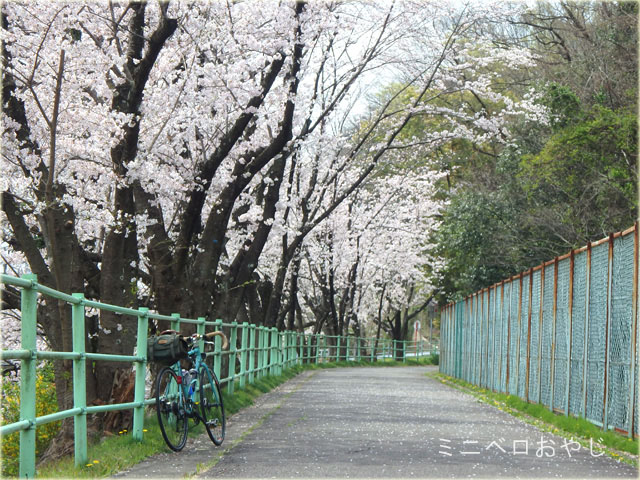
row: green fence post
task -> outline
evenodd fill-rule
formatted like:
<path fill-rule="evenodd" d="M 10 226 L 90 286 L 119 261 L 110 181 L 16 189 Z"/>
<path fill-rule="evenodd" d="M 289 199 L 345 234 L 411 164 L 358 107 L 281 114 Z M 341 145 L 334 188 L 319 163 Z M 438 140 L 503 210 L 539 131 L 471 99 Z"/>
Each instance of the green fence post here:
<path fill-rule="evenodd" d="M 246 386 L 247 376 L 247 355 L 248 333 L 249 326 L 248 322 L 242 322 L 241 339 L 240 362 L 240 387 L 243 388 Z"/>
<path fill-rule="evenodd" d="M 289 330 L 288 334 L 289 342 L 288 364 L 287 367 L 290 368 L 295 364 L 296 355 L 297 337 L 295 332 Z"/>
<path fill-rule="evenodd" d="M 292 331 L 291 334 L 291 365 L 294 366 L 298 364 L 298 360 L 299 356 L 298 354 L 299 340 L 299 333 L 297 332 Z"/>
<path fill-rule="evenodd" d="M 275 371 L 275 350 L 276 346 L 275 333 L 277 330 L 273 327 L 269 328 L 267 337 L 268 341 L 267 343 L 268 347 L 268 354 L 267 359 L 268 371 L 268 375 L 274 375 Z"/>
<path fill-rule="evenodd" d="M 263 376 L 268 376 L 270 373 L 271 358 L 272 342 L 272 333 L 270 327 L 265 327 L 264 334 L 264 342 L 263 346 L 264 350 L 263 352 L 264 356 L 263 371 Z"/>
<path fill-rule="evenodd" d="M 229 381 L 227 389 L 228 393 L 233 394 L 235 386 L 235 368 L 237 356 L 237 327 L 238 325 L 236 321 L 231 322 L 231 328 L 229 342 L 229 364 L 228 369 Z"/>
<path fill-rule="evenodd" d="M 279 376 L 281 369 L 282 343 L 281 335 L 277 328 L 273 326 L 274 343 L 275 343 L 274 347 L 275 359 L 275 374 Z"/>
<path fill-rule="evenodd" d="M 222 381 L 221 375 L 222 365 L 222 340 L 220 336 L 215 336 L 215 341 L 214 368 L 214 372 L 219 381 Z M 222 320 L 217 318 L 214 323 L 214 327 L 215 331 L 222 331 Z"/>
<path fill-rule="evenodd" d="M 280 333 L 279 344 L 278 342 L 279 349 L 282 353 L 280 356 L 280 360 L 279 365 L 281 366 L 280 370 L 286 368 L 288 360 L 288 344 L 289 336 L 287 331 Z"/>
<path fill-rule="evenodd" d="M 252 355 L 252 359 L 255 354 L 255 369 L 254 378 L 260 378 L 260 371 L 262 363 L 262 350 L 261 352 L 262 346 L 262 326 L 257 326 L 257 324 L 254 328 L 255 332 L 255 340 L 254 338 L 255 350 L 254 355 Z"/>
<path fill-rule="evenodd" d="M 270 373 L 271 364 L 272 336 L 271 327 L 265 327 L 264 336 L 264 351 L 263 376 L 268 376 Z"/>
<path fill-rule="evenodd" d="M 274 358 L 273 351 L 274 347 L 273 332 L 272 328 L 268 328 L 265 332 L 265 375 L 267 376 L 273 374 L 273 368 Z"/>
<path fill-rule="evenodd" d="M 309 343 L 307 336 L 304 332 L 300 334 L 301 340 L 301 360 L 302 364 L 308 363 L 309 351 L 310 346 Z"/>
<path fill-rule="evenodd" d="M 402 347 L 403 363 L 406 363 L 407 359 L 406 358 L 406 341 L 402 341 Z"/>
<path fill-rule="evenodd" d="M 138 309 L 140 313 L 138 316 L 136 355 L 146 359 L 141 362 L 136 362 L 135 367 L 135 379 L 134 402 L 139 405 L 133 409 L 133 431 L 132 435 L 135 441 L 143 441 L 144 416 L 145 384 L 146 369 L 147 363 L 146 357 L 148 324 L 148 308 L 142 307 Z"/>
<path fill-rule="evenodd" d="M 171 316 L 173 319 L 171 322 L 171 329 L 176 331 L 177 332 L 181 331 L 180 330 L 180 314 L 178 313 L 172 313 Z"/>
<path fill-rule="evenodd" d="M 251 385 L 254 381 L 255 376 L 254 372 L 255 366 L 255 346 L 256 346 L 255 342 L 256 326 L 250 323 L 249 328 L 249 355 L 248 360 L 249 378 L 249 382 Z"/>
<path fill-rule="evenodd" d="M 265 373 L 268 352 L 267 345 L 267 327 L 260 326 L 259 329 L 259 369 L 258 374 L 259 378 L 264 377 Z"/>
<path fill-rule="evenodd" d="M 352 337 L 348 336 L 346 338 L 346 345 L 345 360 L 348 361 L 349 361 L 349 356 L 351 345 L 351 338 Z"/>
<path fill-rule="evenodd" d="M 75 466 L 85 465 L 88 461 L 87 444 L 86 391 L 85 323 L 84 295 L 81 293 L 74 293 L 73 297 L 79 299 L 80 303 L 72 305 L 72 347 L 74 352 L 80 354 L 81 357 L 73 360 L 73 386 L 74 408 L 81 408 L 82 412 L 74 416 L 74 450 Z"/>
<path fill-rule="evenodd" d="M 25 478 L 34 478 L 35 474 L 36 430 L 35 424 L 36 412 L 36 361 L 37 301 L 37 291 L 33 288 L 23 288 L 21 292 L 21 348 L 32 352 L 31 358 L 22 359 L 21 373 L 20 420 L 28 420 L 32 423 L 28 429 L 20 431 L 20 461 L 19 476 Z M 34 274 L 26 274 L 21 277 L 36 283 L 38 277 Z"/>
<path fill-rule="evenodd" d="M 262 326 L 258 326 L 258 340 L 257 338 L 258 345 L 257 358 L 258 362 L 257 371 L 257 378 L 261 378 L 263 376 L 264 362 L 264 347 L 265 349 L 264 340 L 264 333 L 266 327 Z"/>
<path fill-rule="evenodd" d="M 196 327 L 196 333 L 199 335 L 204 335 L 206 330 L 205 319 L 204 317 L 197 317 L 198 323 Z M 205 342 L 203 338 L 201 338 L 198 342 L 198 346 L 201 352 L 204 352 L 205 345 L 204 341 Z"/>

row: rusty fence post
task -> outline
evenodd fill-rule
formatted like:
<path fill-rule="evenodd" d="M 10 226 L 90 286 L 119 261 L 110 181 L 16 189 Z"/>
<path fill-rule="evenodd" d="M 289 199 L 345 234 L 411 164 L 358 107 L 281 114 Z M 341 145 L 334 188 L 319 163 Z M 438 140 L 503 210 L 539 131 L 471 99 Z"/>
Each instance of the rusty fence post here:
<path fill-rule="evenodd" d="M 525 386 L 525 401 L 529 402 L 529 390 L 530 372 L 531 350 L 531 332 L 532 310 L 533 284 L 533 267 L 529 271 L 529 303 L 527 319 L 528 326 L 527 335 L 527 344 L 526 363 Z"/>
<path fill-rule="evenodd" d="M 583 353 L 584 357 L 583 370 L 583 392 L 582 415 L 586 420 L 587 417 L 587 412 L 586 408 L 587 398 L 587 389 L 588 385 L 587 378 L 588 356 L 590 317 L 590 298 L 591 276 L 591 268 L 592 246 L 590 241 L 587 245 L 587 255 L 586 278 L 585 312 L 584 337 L 584 344 Z"/>
<path fill-rule="evenodd" d="M 570 390 L 572 346 L 573 342 L 573 321 L 572 317 L 573 309 L 574 274 L 575 264 L 575 249 L 570 252 L 569 290 L 568 305 L 568 312 L 569 330 L 568 334 L 569 342 L 568 348 L 567 367 L 565 386 L 565 405 L 564 403 L 565 416 L 569 415 Z"/>
<path fill-rule="evenodd" d="M 539 320 L 539 325 L 538 332 L 539 336 L 538 343 L 538 371 L 537 373 L 538 383 L 537 387 L 538 395 L 537 403 L 541 403 L 542 396 L 541 395 L 541 379 L 542 349 L 543 331 L 544 311 L 544 298 L 545 272 L 546 268 L 543 262 L 541 270 L 540 287 L 540 297 Z"/>
<path fill-rule="evenodd" d="M 632 328 L 631 347 L 630 370 L 630 383 L 631 389 L 628 410 L 628 436 L 633 440 L 635 425 L 635 414 L 636 402 L 635 393 L 637 388 L 636 384 L 638 373 L 636 370 L 637 342 L 638 307 L 639 299 L 638 283 L 639 279 L 639 264 L 640 260 L 639 253 L 639 243 L 640 239 L 639 232 L 639 222 L 636 221 L 634 231 L 634 264 L 632 297 Z"/>
<path fill-rule="evenodd" d="M 554 276 L 553 299 L 552 331 L 550 357 L 550 390 L 549 409 L 553 412 L 554 399 L 555 391 L 554 393 L 555 381 L 555 357 L 556 335 L 557 302 L 558 290 L 558 256 L 554 260 Z"/>
<path fill-rule="evenodd" d="M 605 334 L 605 357 L 604 380 L 603 403 L 603 414 L 602 418 L 603 422 L 602 430 L 607 431 L 608 429 L 608 401 L 610 354 L 610 345 L 609 345 L 611 337 L 610 332 L 611 324 L 612 294 L 613 272 L 613 257 L 614 235 L 610 234 L 608 241 L 608 264 L 607 287 L 607 300 Z"/>

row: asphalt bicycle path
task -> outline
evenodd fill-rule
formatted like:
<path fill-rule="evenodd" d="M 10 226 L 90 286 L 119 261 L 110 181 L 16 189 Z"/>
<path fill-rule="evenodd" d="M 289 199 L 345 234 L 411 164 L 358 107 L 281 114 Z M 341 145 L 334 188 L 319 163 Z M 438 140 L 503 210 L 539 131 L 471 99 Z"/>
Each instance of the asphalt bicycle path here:
<path fill-rule="evenodd" d="M 240 412 L 231 419 L 223 447 L 215 449 L 206 436 L 190 441 L 182 453 L 158 455 L 115 477 L 143 478 L 182 477 L 193 473 L 198 478 L 521 478 L 638 478 L 638 469 L 581 446 L 561 437 L 540 430 L 467 394 L 446 386 L 424 374 L 438 367 L 381 367 L 377 368 L 342 368 L 305 372 L 260 398 L 255 405 Z M 195 471 L 198 464 L 205 465 L 209 468 Z"/>

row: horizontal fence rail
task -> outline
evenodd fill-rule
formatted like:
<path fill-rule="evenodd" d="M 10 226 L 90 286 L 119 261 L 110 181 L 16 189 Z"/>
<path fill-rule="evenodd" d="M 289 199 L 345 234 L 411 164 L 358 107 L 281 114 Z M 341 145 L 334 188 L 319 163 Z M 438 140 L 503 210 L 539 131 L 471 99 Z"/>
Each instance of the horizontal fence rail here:
<path fill-rule="evenodd" d="M 20 431 L 20 477 L 34 478 L 35 474 L 36 452 L 36 429 L 39 425 L 74 417 L 75 464 L 80 466 L 87 463 L 87 415 L 118 410 L 133 410 L 132 437 L 139 441 L 143 440 L 145 406 L 155 404 L 155 398 L 145 398 L 145 379 L 148 365 L 146 355 L 149 320 L 168 322 L 170 328 L 179 332 L 182 324 L 196 324 L 196 333 L 205 334 L 207 327 L 215 331 L 224 331 L 229 340 L 229 350 L 221 351 L 221 337 L 215 337 L 215 351 L 207 353 L 216 375 L 229 394 L 267 375 L 277 375 L 294 365 L 335 361 L 379 360 L 389 358 L 401 360 L 438 353 L 438 345 L 423 341 L 398 341 L 389 339 L 301 333 L 245 323 L 225 323 L 221 320 L 209 321 L 204 318 L 186 319 L 175 313 L 169 316 L 150 312 L 147 308 L 131 309 L 85 299 L 82 293 L 67 294 L 39 284 L 35 275 L 27 274 L 20 278 L 0 274 L 0 283 L 21 288 L 21 349 L 0 351 L 0 360 L 21 360 L 20 421 L 0 426 L 0 438 Z M 135 351 L 130 355 L 86 352 L 85 312 L 87 308 L 116 312 L 137 321 L 137 338 Z M 88 407 L 86 397 L 86 361 L 126 362 L 135 365 L 134 397 L 132 402 Z M 73 361 L 73 408 L 36 418 L 36 366 L 40 360 L 64 359 Z M 70 304 L 72 312 L 72 352 L 38 351 L 36 345 L 36 334 L 38 295 L 48 296 Z M 204 341 L 199 347 L 204 351 Z"/>
<path fill-rule="evenodd" d="M 639 230 L 637 222 L 634 227 L 577 250 L 487 288 L 441 310 L 442 327 L 440 372 L 492 390 L 515 395 L 529 402 L 541 403 L 557 413 L 583 417 L 606 430 L 614 429 L 631 437 L 638 434 L 638 317 L 638 284 Z"/>

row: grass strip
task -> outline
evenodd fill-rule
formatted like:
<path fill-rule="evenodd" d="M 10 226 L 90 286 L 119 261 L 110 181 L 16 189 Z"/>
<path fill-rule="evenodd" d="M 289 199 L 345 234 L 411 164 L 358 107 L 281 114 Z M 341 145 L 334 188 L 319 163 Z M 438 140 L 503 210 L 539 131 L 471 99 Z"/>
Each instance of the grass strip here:
<path fill-rule="evenodd" d="M 151 407 L 145 419 L 144 439 L 141 443 L 133 439 L 130 432 L 124 431 L 117 435 L 108 435 L 91 442 L 88 448 L 88 462 L 85 466 L 76 467 L 73 455 L 37 466 L 36 476 L 42 478 L 100 478 L 107 477 L 132 466 L 155 454 L 163 452 L 171 452 L 162 437 L 155 412 Z M 437 365 L 438 356 L 410 357 L 405 362 L 388 359 L 379 360 L 375 362 L 365 361 L 344 361 L 315 364 L 296 365 L 283 371 L 280 375 L 262 377 L 240 389 L 237 381 L 233 394 L 228 394 L 227 389 L 223 387 L 223 397 L 226 415 L 229 417 L 240 410 L 253 404 L 257 398 L 306 370 L 346 367 L 372 367 L 385 366 L 394 367 L 424 365 Z M 194 427 L 190 422 L 188 436 L 193 437 L 203 433 L 205 428 L 201 424 Z"/>
<path fill-rule="evenodd" d="M 611 430 L 605 432 L 595 425 L 584 418 L 557 414 L 541 404 L 527 402 L 518 396 L 495 392 L 447 375 L 435 372 L 430 372 L 426 375 L 439 381 L 444 384 L 474 396 L 479 400 L 514 416 L 542 430 L 568 438 L 571 437 L 589 449 L 593 440 L 594 451 L 603 452 L 617 460 L 623 461 L 637 466 L 638 460 L 639 442 Z"/>

